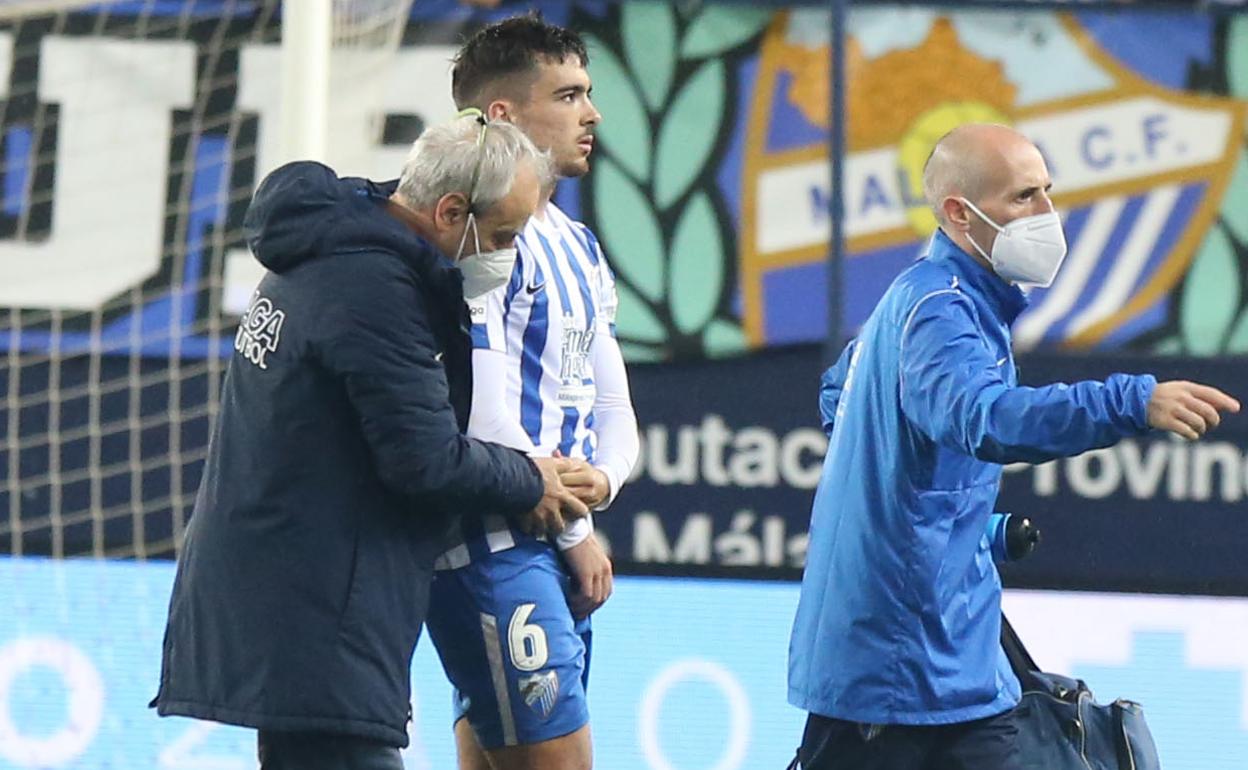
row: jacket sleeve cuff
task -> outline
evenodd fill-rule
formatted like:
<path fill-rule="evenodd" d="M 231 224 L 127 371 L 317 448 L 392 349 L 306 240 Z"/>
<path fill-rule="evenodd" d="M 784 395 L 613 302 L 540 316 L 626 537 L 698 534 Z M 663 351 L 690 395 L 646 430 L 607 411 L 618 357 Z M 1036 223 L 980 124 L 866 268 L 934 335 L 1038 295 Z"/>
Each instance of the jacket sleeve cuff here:
<path fill-rule="evenodd" d="M 1142 433 L 1148 432 L 1151 428 L 1148 422 L 1148 406 L 1151 401 L 1154 390 L 1157 384 L 1157 378 L 1150 374 L 1136 376 L 1138 386 L 1136 390 L 1139 395 L 1137 410 L 1133 416 L 1138 430 Z"/>
<path fill-rule="evenodd" d="M 1010 514 L 997 512 L 990 515 L 986 535 L 990 544 L 993 561 L 999 563 L 1004 563 L 1010 561 L 1007 545 L 1006 527 Z"/>
<path fill-rule="evenodd" d="M 522 504 L 517 506 L 517 511 L 521 513 L 528 513 L 540 503 L 545 493 L 545 483 L 539 470 L 533 458 L 521 451 L 512 449 L 516 453 L 523 457 L 531 470 L 529 482 L 527 489 L 528 494 L 523 496 Z"/>

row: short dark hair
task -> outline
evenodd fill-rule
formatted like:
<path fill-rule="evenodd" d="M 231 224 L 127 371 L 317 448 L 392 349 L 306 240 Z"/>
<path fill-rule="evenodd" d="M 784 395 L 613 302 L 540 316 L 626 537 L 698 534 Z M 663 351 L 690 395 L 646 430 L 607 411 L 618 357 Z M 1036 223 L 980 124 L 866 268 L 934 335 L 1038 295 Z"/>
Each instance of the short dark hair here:
<path fill-rule="evenodd" d="M 482 28 L 469 38 L 455 57 L 452 73 L 452 96 L 458 108 L 476 107 L 484 109 L 485 105 L 476 103 L 489 86 L 500 80 L 534 72 L 541 61 L 562 63 L 572 56 L 577 57 L 583 67 L 588 65 L 588 55 L 584 40 L 572 30 L 546 23 L 537 12 L 533 12 L 494 23 Z"/>

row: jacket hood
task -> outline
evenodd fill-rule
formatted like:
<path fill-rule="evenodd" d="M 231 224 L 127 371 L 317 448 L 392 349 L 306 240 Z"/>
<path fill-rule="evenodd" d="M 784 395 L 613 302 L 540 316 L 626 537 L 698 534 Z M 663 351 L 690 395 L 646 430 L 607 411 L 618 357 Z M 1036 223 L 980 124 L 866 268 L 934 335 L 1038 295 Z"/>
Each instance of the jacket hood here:
<path fill-rule="evenodd" d="M 298 161 L 281 166 L 268 175 L 259 186 L 244 217 L 244 234 L 250 250 L 259 262 L 273 272 L 280 273 L 323 252 L 327 237 L 331 235 L 337 240 L 357 230 L 361 219 L 361 204 L 372 199 L 384 199 L 393 192 L 394 183 L 378 184 L 359 178 L 341 178 L 329 167 L 313 161 Z"/>

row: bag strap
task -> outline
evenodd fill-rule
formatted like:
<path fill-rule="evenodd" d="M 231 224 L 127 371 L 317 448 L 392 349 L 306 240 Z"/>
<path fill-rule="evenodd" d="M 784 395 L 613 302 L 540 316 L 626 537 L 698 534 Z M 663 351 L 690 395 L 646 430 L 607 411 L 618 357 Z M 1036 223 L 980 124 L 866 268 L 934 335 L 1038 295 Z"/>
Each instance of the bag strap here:
<path fill-rule="evenodd" d="M 1034 672 L 1039 672 L 1039 668 L 1004 614 L 1001 614 L 1001 643 L 1010 666 L 1015 675 L 1019 679 L 1024 691 L 1046 689 L 1033 676 Z"/>
<path fill-rule="evenodd" d="M 1115 731 L 1115 746 L 1119 770 L 1137 770 L 1133 753 L 1130 746 L 1130 740 L 1127 733 L 1124 709 L 1120 703 L 1116 701 L 1111 706 Z"/>

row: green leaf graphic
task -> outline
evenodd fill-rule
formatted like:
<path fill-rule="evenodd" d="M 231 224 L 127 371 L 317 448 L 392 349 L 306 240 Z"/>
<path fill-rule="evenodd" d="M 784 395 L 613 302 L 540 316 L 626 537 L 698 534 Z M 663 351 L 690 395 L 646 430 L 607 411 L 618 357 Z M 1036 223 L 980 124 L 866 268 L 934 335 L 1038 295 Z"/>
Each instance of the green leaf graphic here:
<path fill-rule="evenodd" d="M 667 338 L 666 330 L 645 301 L 625 284 L 617 283 L 618 305 L 616 320 L 617 334 L 622 338 L 632 341 L 665 342 Z"/>
<path fill-rule="evenodd" d="M 660 301 L 664 288 L 664 247 L 659 223 L 649 202 L 639 187 L 609 158 L 600 158 L 592 175 L 598 231 L 612 255 L 612 266 L 632 287 L 651 301 Z"/>
<path fill-rule="evenodd" d="M 1180 335 L 1173 335 L 1157 342 L 1154 347 L 1153 353 L 1157 355 L 1177 355 L 1183 353 L 1183 342 Z"/>
<path fill-rule="evenodd" d="M 740 7 L 716 4 L 707 6 L 688 28 L 681 43 L 681 58 L 701 58 L 711 56 L 733 48 L 751 38 L 770 22 L 774 14 L 772 10 L 756 8 Z"/>
<path fill-rule="evenodd" d="M 666 99 L 674 76 L 676 60 L 675 20 L 671 5 L 665 2 L 628 2 L 621 7 L 621 28 L 626 59 L 640 86 L 646 101 L 653 113 L 659 111 Z"/>
<path fill-rule="evenodd" d="M 633 79 L 610 48 L 591 35 L 586 35 L 585 40 L 590 52 L 590 72 L 595 86 L 594 95 L 597 107 L 603 115 L 603 121 L 596 130 L 597 137 L 605 147 L 634 178 L 642 182 L 649 182 L 652 137 L 647 114 Z"/>
<path fill-rule="evenodd" d="M 719 60 L 712 60 L 701 66 L 677 94 L 663 122 L 658 138 L 655 188 L 655 201 L 661 209 L 669 206 L 682 195 L 704 167 L 715 143 L 725 104 L 725 73 L 723 65 Z"/>
<path fill-rule="evenodd" d="M 710 200 L 704 192 L 699 192 L 690 201 L 682 213 L 674 233 L 669 260 L 669 279 L 668 294 L 673 320 L 682 333 L 691 333 L 703 327 L 715 312 L 722 292 L 724 275 L 724 254 L 718 225 Z"/>
<path fill-rule="evenodd" d="M 1248 98 L 1248 16 L 1240 14 L 1230 19 L 1226 43 L 1226 72 L 1230 95 L 1241 99 Z"/>
<path fill-rule="evenodd" d="M 657 362 L 662 361 L 667 357 L 663 348 L 625 341 L 621 341 L 620 346 L 625 360 L 629 362 Z"/>
<path fill-rule="evenodd" d="M 703 335 L 703 342 L 707 354 L 712 357 L 723 357 L 739 353 L 747 349 L 747 341 L 743 331 L 739 326 L 722 319 L 716 319 L 707 326 Z"/>
<path fill-rule="evenodd" d="M 1248 243 L 1248 152 L 1241 151 L 1240 157 L 1236 165 L 1236 169 L 1228 186 L 1221 207 L 1221 215 L 1224 222 L 1241 242 Z"/>
<path fill-rule="evenodd" d="M 1239 354 L 1248 353 L 1248 308 L 1241 314 L 1239 319 L 1229 337 L 1224 353 L 1233 354 Z"/>
<path fill-rule="evenodd" d="M 1221 341 L 1234 319 L 1240 298 L 1238 268 L 1232 244 L 1220 227 L 1211 230 L 1187 276 L 1183 289 L 1179 326 L 1187 351 L 1197 355 L 1211 355 L 1217 353 Z"/>

